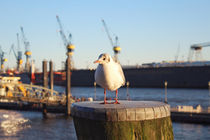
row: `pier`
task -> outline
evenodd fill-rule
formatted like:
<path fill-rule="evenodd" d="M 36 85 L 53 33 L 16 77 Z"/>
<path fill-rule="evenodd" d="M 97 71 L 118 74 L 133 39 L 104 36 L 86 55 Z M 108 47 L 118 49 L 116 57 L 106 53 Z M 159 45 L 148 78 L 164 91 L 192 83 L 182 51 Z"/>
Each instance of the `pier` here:
<path fill-rule="evenodd" d="M 54 112 L 56 112 L 57 109 L 58 111 L 59 112 L 63 112 L 61 108 L 65 108 L 66 101 L 65 98 L 66 98 L 65 95 L 60 95 L 60 93 L 56 91 L 43 87 L 34 85 L 26 84 L 10 84 L 6 83 L 8 84 L 1 84 L 1 86 L 11 87 L 13 88 L 7 91 L 1 90 L 0 99 L 0 107 L 3 108 L 9 109 L 28 110 L 41 110 L 44 103 L 47 107 L 48 108 L 54 108 Z M 11 90 L 14 89 L 16 90 Z"/>
<path fill-rule="evenodd" d="M 210 124 L 210 111 L 208 110 L 203 110 L 199 105 L 195 108 L 192 107 L 194 106 L 178 106 L 175 108 L 171 108 L 171 118 L 173 122 L 188 123 L 206 124 Z"/>
<path fill-rule="evenodd" d="M 70 80 L 67 80 L 68 82 L 66 89 L 68 92 L 68 94 L 62 94 L 54 90 L 53 89 L 53 82 L 54 84 L 53 75 L 53 63 L 54 62 L 50 61 L 50 82 L 48 82 L 47 61 L 45 59 L 42 64 L 42 70 L 43 70 L 42 74 L 43 86 L 39 86 L 30 84 L 22 84 L 20 80 L 20 77 L 0 77 L 0 108 L 10 109 L 27 110 L 34 110 L 41 111 L 43 112 L 43 116 L 46 117 L 47 116 L 47 112 L 51 112 L 60 113 L 60 112 L 65 113 L 70 116 L 70 109 L 71 103 L 75 102 L 74 101 L 70 96 Z M 48 83 L 50 84 L 50 90 L 48 87 Z M 67 79 L 71 78 L 69 74 Z"/>

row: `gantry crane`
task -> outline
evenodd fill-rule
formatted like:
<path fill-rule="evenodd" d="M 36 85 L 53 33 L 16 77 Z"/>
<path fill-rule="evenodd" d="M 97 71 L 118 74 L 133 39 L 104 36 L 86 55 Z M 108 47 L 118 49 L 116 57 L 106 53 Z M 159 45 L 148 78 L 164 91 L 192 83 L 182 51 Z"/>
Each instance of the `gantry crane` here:
<path fill-rule="evenodd" d="M 13 52 L 17 62 L 17 71 L 19 71 L 19 73 L 22 69 L 22 62 L 23 64 L 22 56 L 22 52 L 20 48 L 19 39 L 19 34 L 17 34 L 17 54 L 14 47 L 14 45 L 13 43 L 10 49 L 10 53 L 9 51 L 10 54 L 12 50 Z"/>
<path fill-rule="evenodd" d="M 192 60 L 195 54 L 195 60 L 197 61 L 201 61 L 202 57 L 201 51 L 203 47 L 209 47 L 210 46 L 210 42 L 207 42 L 203 43 L 195 44 L 191 45 L 189 54 L 188 59 L 188 61 L 192 61 Z"/>
<path fill-rule="evenodd" d="M 8 61 L 7 60 L 5 57 L 5 53 L 2 49 L 0 45 L 0 59 L 1 67 L 1 71 L 4 72 L 4 62 Z"/>
<path fill-rule="evenodd" d="M 23 28 L 24 27 L 20 27 L 22 35 L 22 40 L 24 44 L 25 48 L 25 53 L 24 53 L 26 57 L 26 60 L 25 69 L 28 73 L 30 70 L 30 60 L 28 59 L 30 59 L 32 54 L 30 50 L 30 43 L 25 36 L 25 34 Z"/>
<path fill-rule="evenodd" d="M 73 52 L 75 48 L 75 47 L 72 43 L 72 35 L 70 34 L 69 33 L 68 40 L 65 34 L 60 20 L 58 15 L 57 14 L 56 18 L 60 28 L 59 32 L 63 41 L 65 48 L 66 46 L 67 52 L 67 56 L 71 58 L 71 70 L 73 67 L 73 62 L 72 58 Z"/>
<path fill-rule="evenodd" d="M 121 49 L 119 45 L 118 38 L 119 37 L 115 36 L 115 43 L 113 42 L 112 37 L 111 37 L 108 29 L 106 24 L 104 20 L 102 18 L 102 22 L 106 32 L 109 40 L 110 40 L 111 45 L 113 48 L 115 61 L 119 62 L 118 61 L 118 55 L 121 50 Z"/>

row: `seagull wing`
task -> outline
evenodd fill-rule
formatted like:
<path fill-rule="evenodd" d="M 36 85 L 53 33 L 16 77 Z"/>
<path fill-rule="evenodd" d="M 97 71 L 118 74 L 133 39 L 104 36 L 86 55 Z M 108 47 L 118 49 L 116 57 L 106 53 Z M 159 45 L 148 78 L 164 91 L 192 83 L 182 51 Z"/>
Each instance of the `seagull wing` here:
<path fill-rule="evenodd" d="M 123 81 L 122 85 L 126 84 L 125 83 L 125 78 L 124 73 L 120 64 L 118 63 L 117 62 L 118 66 L 117 64 L 118 69 L 117 67 L 119 73 L 122 78 L 122 83 Z"/>

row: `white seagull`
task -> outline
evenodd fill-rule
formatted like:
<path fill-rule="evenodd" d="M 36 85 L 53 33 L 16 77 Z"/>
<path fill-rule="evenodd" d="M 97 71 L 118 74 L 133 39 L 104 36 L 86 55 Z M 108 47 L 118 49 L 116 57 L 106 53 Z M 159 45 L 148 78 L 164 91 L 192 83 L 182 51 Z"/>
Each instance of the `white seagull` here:
<path fill-rule="evenodd" d="M 104 53 L 99 56 L 98 60 L 94 61 L 94 63 L 99 63 L 99 64 L 95 72 L 95 80 L 97 84 L 104 88 L 104 104 L 106 104 L 107 103 L 106 98 L 106 89 L 112 91 L 116 91 L 116 96 L 114 104 L 119 104 L 117 97 L 118 92 L 118 88 L 119 88 L 125 84 L 125 79 L 124 74 L 122 68 L 119 63 L 115 62 L 109 54 Z"/>

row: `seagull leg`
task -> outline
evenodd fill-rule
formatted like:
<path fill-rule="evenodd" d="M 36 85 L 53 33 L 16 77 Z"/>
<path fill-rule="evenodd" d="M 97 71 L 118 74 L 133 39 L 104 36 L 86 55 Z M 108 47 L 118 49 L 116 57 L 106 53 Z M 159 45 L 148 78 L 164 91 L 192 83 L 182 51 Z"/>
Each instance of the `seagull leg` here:
<path fill-rule="evenodd" d="M 104 89 L 104 104 L 107 104 L 106 97 L 106 89 Z"/>
<path fill-rule="evenodd" d="M 118 101 L 118 88 L 116 91 L 116 96 L 114 104 L 120 104 Z"/>

